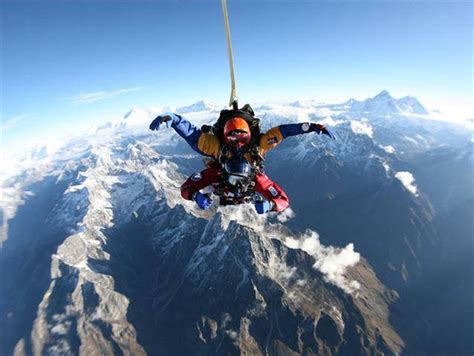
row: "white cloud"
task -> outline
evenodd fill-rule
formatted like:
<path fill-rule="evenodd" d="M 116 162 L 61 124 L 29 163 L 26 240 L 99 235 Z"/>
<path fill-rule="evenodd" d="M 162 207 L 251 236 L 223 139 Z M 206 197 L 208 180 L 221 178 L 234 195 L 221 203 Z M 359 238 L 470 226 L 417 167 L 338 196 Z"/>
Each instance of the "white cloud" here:
<path fill-rule="evenodd" d="M 344 274 L 347 268 L 354 265 L 360 261 L 360 255 L 354 251 L 354 245 L 351 243 L 344 248 L 338 251 L 331 247 L 326 247 L 326 249 L 323 253 L 323 258 L 316 260 L 314 266 L 326 276 L 327 280 L 339 286 L 349 292 L 351 292 L 360 287 L 359 283 L 356 281 L 349 281 L 345 278 Z"/>
<path fill-rule="evenodd" d="M 277 219 L 279 222 L 283 223 L 295 217 L 295 215 L 294 211 L 290 208 L 288 206 L 288 208 L 278 214 Z"/>
<path fill-rule="evenodd" d="M 0 126 L 1 131 L 5 131 L 13 128 L 16 127 L 22 123 L 26 122 L 30 119 L 30 115 L 26 114 L 22 114 L 6 119 L 7 120 L 2 120 L 2 122 Z"/>
<path fill-rule="evenodd" d="M 321 121 L 319 122 L 327 126 L 336 126 L 344 122 L 343 120 L 334 120 L 331 116 L 327 116 Z"/>
<path fill-rule="evenodd" d="M 366 135 L 372 138 L 373 134 L 373 129 L 368 123 L 361 121 L 359 121 L 351 120 L 351 128 L 352 130 L 355 134 L 359 134 Z"/>
<path fill-rule="evenodd" d="M 416 196 L 418 196 L 418 191 L 417 187 L 414 183 L 415 180 L 411 172 L 401 171 L 403 172 L 397 172 L 395 175 L 396 178 L 400 180 L 407 190 L 409 191 Z"/>
<path fill-rule="evenodd" d="M 73 102 L 78 105 L 81 104 L 90 103 L 106 99 L 122 94 L 134 91 L 141 90 L 141 87 L 135 87 L 131 88 L 126 88 L 113 91 L 101 91 L 90 93 L 81 93 L 72 98 Z"/>
<path fill-rule="evenodd" d="M 330 246 L 323 246 L 320 242 L 318 234 L 312 231 L 309 231 L 299 239 L 289 237 L 281 241 L 289 248 L 303 250 L 315 258 L 314 268 L 323 273 L 325 280 L 330 283 L 334 284 L 348 293 L 352 293 L 361 286 L 357 281 L 348 279 L 345 275 L 347 268 L 353 266 L 359 262 L 360 258 L 360 254 L 354 251 L 354 245 L 351 243 L 341 249 Z"/>
<path fill-rule="evenodd" d="M 221 207 L 217 210 L 222 212 L 222 226 L 226 230 L 231 220 L 235 220 L 240 224 L 251 228 L 263 236 L 280 241 L 288 248 L 301 250 L 312 256 L 316 260 L 312 267 L 321 272 L 326 282 L 336 285 L 347 293 L 354 293 L 360 286 L 357 281 L 349 279 L 346 275 L 347 268 L 353 266 L 359 262 L 360 258 L 360 254 L 354 251 L 354 245 L 351 243 L 343 248 L 338 248 L 331 246 L 325 246 L 320 243 L 319 236 L 316 232 L 309 230 L 305 233 L 297 237 L 289 236 L 284 232 L 278 229 L 274 230 L 275 225 L 269 224 L 267 220 L 268 216 L 264 215 L 257 215 L 252 205 L 240 205 L 236 206 L 227 206 L 224 208 Z M 271 266 L 266 273 L 272 273 L 272 277 L 277 279 L 282 282 L 287 282 L 295 276 L 296 269 L 279 263 L 270 257 L 269 263 Z"/>
<path fill-rule="evenodd" d="M 393 146 L 389 145 L 385 146 L 381 145 L 379 146 L 386 151 L 388 153 L 393 154 L 395 152 L 395 148 Z"/>

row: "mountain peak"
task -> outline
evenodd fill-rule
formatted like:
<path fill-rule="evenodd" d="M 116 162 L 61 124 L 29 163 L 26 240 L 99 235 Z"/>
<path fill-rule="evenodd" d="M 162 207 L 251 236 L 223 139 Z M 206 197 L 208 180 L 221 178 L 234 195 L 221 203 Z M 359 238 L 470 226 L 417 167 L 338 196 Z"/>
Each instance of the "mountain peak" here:
<path fill-rule="evenodd" d="M 195 112 L 208 111 L 213 109 L 213 106 L 207 102 L 203 100 L 200 100 L 188 106 L 181 107 L 176 110 L 177 113 L 182 114 L 186 113 Z"/>
<path fill-rule="evenodd" d="M 374 97 L 374 99 L 379 98 L 388 98 L 393 99 L 393 98 L 387 90 L 384 90 L 382 91 Z"/>
<path fill-rule="evenodd" d="M 360 102 L 352 99 L 346 102 L 345 104 L 350 106 L 352 111 L 384 115 L 398 113 L 420 114 L 424 115 L 428 113 L 428 112 L 419 102 L 416 98 L 408 96 L 399 99 L 393 98 L 387 90 L 382 90 L 380 93 L 373 97 Z"/>
<path fill-rule="evenodd" d="M 134 114 L 135 110 L 136 109 L 132 109 L 128 111 L 123 117 L 124 118 L 128 118 L 132 115 Z"/>
<path fill-rule="evenodd" d="M 147 118 L 150 114 L 150 112 L 144 109 L 137 108 L 133 108 L 127 112 L 123 117 L 124 119 L 135 120 L 144 116 L 147 116 Z"/>
<path fill-rule="evenodd" d="M 428 114 L 428 110 L 419 102 L 417 98 L 409 96 L 406 96 L 402 98 L 397 100 L 397 103 L 399 107 L 400 107 L 402 111 L 414 114 L 419 114 L 424 115 Z"/>

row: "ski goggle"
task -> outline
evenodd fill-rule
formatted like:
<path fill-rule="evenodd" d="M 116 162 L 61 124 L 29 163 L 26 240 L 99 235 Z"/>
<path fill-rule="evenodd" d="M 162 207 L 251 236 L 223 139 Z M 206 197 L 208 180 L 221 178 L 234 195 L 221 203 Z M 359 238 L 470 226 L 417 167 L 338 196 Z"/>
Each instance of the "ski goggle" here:
<path fill-rule="evenodd" d="M 248 183 L 249 179 L 253 172 L 252 166 L 248 162 L 244 157 L 240 156 L 234 156 L 228 160 L 224 165 L 224 169 L 227 174 L 227 179 L 228 183 L 234 186 L 241 184 L 243 185 Z"/>
<path fill-rule="evenodd" d="M 247 132 L 239 130 L 235 130 L 228 134 L 226 138 L 226 142 L 231 145 L 234 146 L 240 146 L 248 144 L 250 141 L 250 134 Z"/>
<path fill-rule="evenodd" d="M 227 178 L 228 183 L 233 186 L 242 185 L 244 185 L 248 183 L 249 178 L 247 177 L 236 175 L 229 175 Z"/>

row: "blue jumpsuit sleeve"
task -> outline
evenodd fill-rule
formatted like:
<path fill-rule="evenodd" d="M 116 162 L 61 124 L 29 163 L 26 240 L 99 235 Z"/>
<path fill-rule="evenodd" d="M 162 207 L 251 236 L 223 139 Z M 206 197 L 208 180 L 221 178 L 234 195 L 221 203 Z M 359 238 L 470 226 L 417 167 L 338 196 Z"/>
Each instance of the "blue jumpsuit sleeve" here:
<path fill-rule="evenodd" d="M 201 154 L 203 154 L 198 147 L 199 138 L 202 132 L 201 130 L 186 119 L 179 115 L 175 114 L 168 114 L 172 119 L 171 126 L 181 137 L 185 139 L 187 143 L 191 146 L 192 149 Z"/>
<path fill-rule="evenodd" d="M 287 124 L 278 126 L 279 129 L 284 139 L 285 138 L 297 135 L 308 133 L 310 132 L 310 127 L 309 123 L 299 123 L 297 124 Z"/>

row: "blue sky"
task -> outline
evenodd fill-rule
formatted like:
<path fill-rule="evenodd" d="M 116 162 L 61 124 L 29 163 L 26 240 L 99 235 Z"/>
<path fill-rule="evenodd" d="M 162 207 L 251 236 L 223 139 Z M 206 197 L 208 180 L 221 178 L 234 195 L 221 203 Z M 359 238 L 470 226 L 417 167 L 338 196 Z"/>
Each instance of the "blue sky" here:
<path fill-rule="evenodd" d="M 184 105 L 200 99 L 223 104 L 228 100 L 230 84 L 220 1 L 98 1 L 41 1 L 3 0 L 1 4 L 2 122 L 3 148 L 7 151 L 32 140 L 71 132 L 86 125 L 120 117 L 133 107 Z M 414 95 L 431 108 L 456 109 L 466 116 L 472 100 L 472 2 L 441 1 L 244 1 L 228 0 L 240 102 L 310 99 L 333 100 L 373 96 L 383 89 L 389 90 L 394 96 Z"/>

